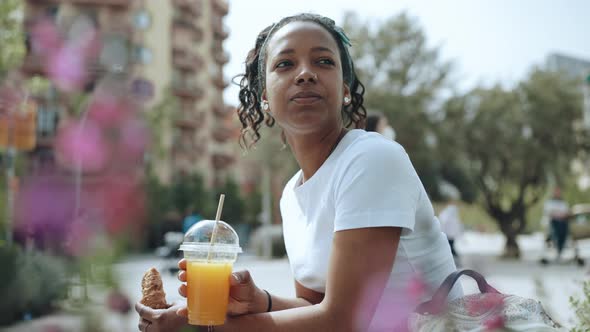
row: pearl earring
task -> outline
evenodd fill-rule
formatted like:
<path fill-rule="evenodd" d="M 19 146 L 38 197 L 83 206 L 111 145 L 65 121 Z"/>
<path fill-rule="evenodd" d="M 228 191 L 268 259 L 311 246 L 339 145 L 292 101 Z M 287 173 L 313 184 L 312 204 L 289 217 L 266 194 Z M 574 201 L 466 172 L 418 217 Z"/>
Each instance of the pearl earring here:
<path fill-rule="evenodd" d="M 266 112 L 269 110 L 269 105 L 268 101 L 264 100 L 263 102 L 262 100 L 261 106 L 262 110 Z"/>
<path fill-rule="evenodd" d="M 344 98 L 344 103 L 348 105 L 351 101 L 350 97 L 346 96 Z"/>

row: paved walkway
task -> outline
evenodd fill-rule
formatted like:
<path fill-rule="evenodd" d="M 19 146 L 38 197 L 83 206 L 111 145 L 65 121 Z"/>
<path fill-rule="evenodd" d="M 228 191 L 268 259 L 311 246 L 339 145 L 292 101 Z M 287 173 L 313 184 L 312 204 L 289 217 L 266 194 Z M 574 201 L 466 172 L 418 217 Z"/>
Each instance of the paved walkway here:
<path fill-rule="evenodd" d="M 581 288 L 579 282 L 590 277 L 587 272 L 589 267 L 581 268 L 573 264 L 556 264 L 545 266 L 538 265 L 538 260 L 544 253 L 541 235 L 521 237 L 520 244 L 524 252 L 523 259 L 519 261 L 505 261 L 498 258 L 503 244 L 502 236 L 468 233 L 457 243 L 457 250 L 463 254 L 462 261 L 463 267 L 474 268 L 486 276 L 490 284 L 502 292 L 533 298 L 540 300 L 553 317 L 567 327 L 572 326 L 573 314 L 568 300 L 570 296 L 578 294 Z M 182 300 L 177 291 L 178 283 L 176 275 L 164 272 L 173 262 L 168 263 L 151 256 L 130 257 L 116 267 L 122 287 L 133 303 L 141 298 L 140 281 L 143 274 L 148 268 L 154 266 L 163 272 L 163 280 L 168 301 Z M 235 270 L 248 268 L 257 284 L 272 293 L 283 296 L 294 296 L 293 277 L 286 259 L 272 260 L 262 260 L 252 256 L 244 255 L 236 263 Z M 67 327 L 62 331 L 79 331 L 80 318 L 70 315 L 56 315 L 0 330 L 6 332 L 29 332 L 33 331 L 48 332 L 41 327 L 49 324 L 57 324 Z M 137 314 L 133 311 L 125 316 L 109 313 L 103 323 L 108 331 L 137 331 Z M 461 282 L 466 293 L 477 292 L 476 284 L 467 278 L 462 278 Z M 590 259 L 590 246 L 586 245 L 583 249 L 584 256 Z"/>

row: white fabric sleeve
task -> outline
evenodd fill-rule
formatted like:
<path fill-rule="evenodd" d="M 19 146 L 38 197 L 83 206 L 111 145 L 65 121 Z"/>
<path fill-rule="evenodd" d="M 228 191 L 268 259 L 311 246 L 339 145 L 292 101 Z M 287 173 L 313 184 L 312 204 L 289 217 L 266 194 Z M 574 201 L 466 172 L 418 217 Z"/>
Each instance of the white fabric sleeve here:
<path fill-rule="evenodd" d="M 402 234 L 406 235 L 412 232 L 414 227 L 417 207 L 421 192 L 422 185 L 405 150 L 396 143 L 373 141 L 354 154 L 341 174 L 335 189 L 335 210 L 334 231 L 363 228 L 378 227 L 403 227 Z"/>

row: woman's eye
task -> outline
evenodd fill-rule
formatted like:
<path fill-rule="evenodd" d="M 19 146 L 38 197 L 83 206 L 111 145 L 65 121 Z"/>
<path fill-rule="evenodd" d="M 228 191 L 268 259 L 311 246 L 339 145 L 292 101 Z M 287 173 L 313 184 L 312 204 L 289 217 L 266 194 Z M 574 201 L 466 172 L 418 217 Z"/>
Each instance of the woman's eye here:
<path fill-rule="evenodd" d="M 291 65 L 291 62 L 286 60 L 282 61 L 281 61 L 277 63 L 275 67 L 277 68 L 281 68 Z"/>
<path fill-rule="evenodd" d="M 334 61 L 328 58 L 321 58 L 323 59 L 319 59 L 318 62 L 319 63 L 323 65 L 334 65 L 335 63 Z"/>

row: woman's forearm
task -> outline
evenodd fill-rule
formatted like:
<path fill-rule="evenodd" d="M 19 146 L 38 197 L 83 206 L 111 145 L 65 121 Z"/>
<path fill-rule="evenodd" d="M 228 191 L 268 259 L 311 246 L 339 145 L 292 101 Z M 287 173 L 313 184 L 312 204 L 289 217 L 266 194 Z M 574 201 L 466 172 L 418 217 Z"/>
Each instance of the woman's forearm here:
<path fill-rule="evenodd" d="M 272 303 L 270 310 L 271 312 L 308 306 L 313 304 L 302 298 L 288 298 L 280 297 L 270 294 Z M 268 304 L 268 298 L 267 301 Z"/>
<path fill-rule="evenodd" d="M 236 317 L 228 317 L 225 325 L 215 331 L 232 332 L 268 331 L 270 332 L 277 331 L 284 332 L 307 331 L 311 332 L 318 331 L 355 331 L 350 315 L 347 317 L 340 317 L 340 315 L 333 315 L 328 312 L 323 304 L 309 305 L 285 310 L 266 313 L 245 315 Z M 284 304 L 296 304 L 301 302 L 288 302 Z"/>
<path fill-rule="evenodd" d="M 313 304 L 309 301 L 301 297 L 295 298 L 290 298 L 280 297 L 267 292 L 261 289 L 258 289 L 254 306 L 250 311 L 252 313 L 261 313 L 285 310 L 295 308 L 309 306 Z"/>

